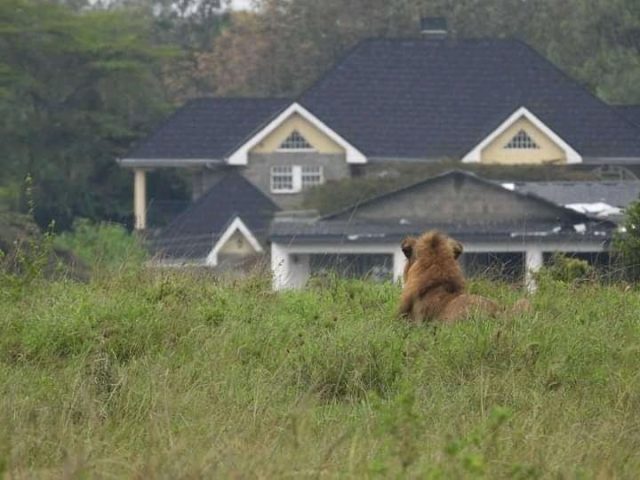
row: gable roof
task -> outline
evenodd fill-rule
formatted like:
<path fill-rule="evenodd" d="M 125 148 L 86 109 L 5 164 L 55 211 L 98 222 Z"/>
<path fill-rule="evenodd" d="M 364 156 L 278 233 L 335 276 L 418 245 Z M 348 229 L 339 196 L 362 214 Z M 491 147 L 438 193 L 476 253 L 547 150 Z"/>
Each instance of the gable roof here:
<path fill-rule="evenodd" d="M 259 242 L 248 227 L 244 223 L 240 216 L 235 216 L 225 229 L 220 233 L 216 242 L 212 249 L 207 256 L 206 263 L 210 265 L 217 266 L 218 264 L 218 255 L 220 251 L 231 238 L 234 233 L 238 232 L 245 238 L 256 253 L 261 253 L 263 249 Z"/>
<path fill-rule="evenodd" d="M 572 237 L 579 239 L 595 238 L 599 241 L 607 239 L 616 225 L 612 222 L 594 218 L 567 208 L 535 195 L 511 190 L 469 172 L 453 170 L 376 197 L 323 217 L 315 221 L 285 221 L 277 219 L 272 223 L 271 238 L 279 241 L 286 239 L 293 242 L 321 241 L 356 243 L 381 243 L 396 241 L 405 236 L 418 234 L 427 229 L 439 229 L 462 239 L 516 241 L 529 237 L 552 239 Z M 433 215 L 426 209 L 416 218 L 410 214 L 403 217 L 384 214 L 385 208 L 400 199 L 404 202 L 407 194 L 424 194 L 424 188 L 450 181 L 463 187 L 471 183 L 509 197 L 523 200 L 530 204 L 533 212 L 538 205 L 546 213 L 526 218 L 522 216 L 489 220 L 474 213 L 463 212 L 455 218 L 445 218 L 437 212 Z M 367 209 L 370 213 L 373 207 L 382 214 L 360 218 L 357 211 Z"/>
<path fill-rule="evenodd" d="M 204 258 L 212 249 L 218 238 L 225 232 L 235 219 L 239 217 L 246 226 L 259 241 L 267 236 L 269 224 L 279 207 L 268 197 L 236 171 L 224 176 L 206 193 L 177 217 L 152 241 L 154 249 L 165 255 L 183 258 Z"/>
<path fill-rule="evenodd" d="M 145 159 L 152 160 L 183 160 L 187 159 L 206 160 L 222 160 L 239 145 L 249 138 L 265 123 L 291 103 L 290 99 L 258 98 L 200 98 L 188 102 L 171 115 L 151 134 L 126 154 L 126 158 L 122 163 Z"/>
<path fill-rule="evenodd" d="M 444 157 L 459 158 L 479 143 L 520 107 L 525 107 L 588 160 L 605 157 L 640 158 L 640 130 L 620 116 L 613 108 L 598 99 L 530 47 L 519 41 L 511 39 L 444 40 L 418 39 L 414 40 L 374 39 L 360 44 L 301 97 L 300 102 L 366 155 L 373 158 L 435 159 Z"/>
<path fill-rule="evenodd" d="M 366 157 L 352 145 L 341 136 L 325 124 L 312 113 L 297 102 L 293 102 L 285 109 L 279 112 L 277 116 L 264 125 L 249 138 L 230 153 L 227 159 L 227 163 L 231 165 L 243 165 L 247 164 L 249 151 L 272 132 L 293 114 L 298 114 L 327 136 L 333 141 L 345 149 L 345 155 L 347 163 L 366 163 Z"/>
<path fill-rule="evenodd" d="M 563 207 L 543 197 L 527 192 L 507 189 L 499 183 L 485 179 L 471 172 L 456 169 L 448 171 L 403 187 L 384 194 L 373 197 L 358 204 L 324 216 L 322 220 L 327 220 L 342 217 L 346 215 L 350 215 L 353 211 L 365 207 L 383 203 L 394 197 L 402 193 L 415 191 L 435 183 L 450 179 L 454 181 L 469 181 L 482 185 L 483 187 L 498 191 L 502 193 L 506 191 L 517 197 L 524 198 L 532 202 L 555 210 L 558 214 L 571 216 L 576 222 L 592 220 L 585 215 Z M 482 219 L 476 219 L 482 221 Z"/>
<path fill-rule="evenodd" d="M 582 157 L 569 145 L 565 141 L 549 128 L 525 107 L 520 107 L 495 129 L 462 158 L 462 162 L 480 162 L 481 158 L 482 150 L 487 147 L 502 133 L 520 119 L 526 119 L 536 127 L 566 154 L 566 164 L 582 163 Z M 523 129 L 517 135 L 523 134 L 532 141 L 528 135 Z M 510 148 L 508 143 L 504 148 Z"/>

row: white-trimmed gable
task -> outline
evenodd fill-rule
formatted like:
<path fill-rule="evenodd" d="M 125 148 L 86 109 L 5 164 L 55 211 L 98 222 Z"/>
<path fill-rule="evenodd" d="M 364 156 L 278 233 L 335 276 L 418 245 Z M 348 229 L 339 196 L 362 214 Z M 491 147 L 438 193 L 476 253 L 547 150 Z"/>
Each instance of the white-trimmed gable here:
<path fill-rule="evenodd" d="M 525 119 L 541 132 L 562 151 L 564 152 L 567 164 L 583 163 L 581 155 L 530 111 L 523 106 L 519 108 L 511 115 L 499 126 L 462 158 L 462 163 L 478 163 L 482 161 L 482 153 L 488 147 L 503 133 L 521 119 Z"/>
<path fill-rule="evenodd" d="M 250 230 L 241 219 L 240 217 L 235 217 L 235 218 L 221 235 L 211 251 L 207 256 L 206 260 L 206 264 L 210 266 L 218 266 L 218 255 L 223 248 L 232 237 L 237 233 L 241 234 L 251 247 L 256 253 L 261 253 L 263 248 Z"/>
<path fill-rule="evenodd" d="M 358 150 L 301 105 L 297 103 L 293 103 L 273 120 L 254 135 L 230 155 L 226 160 L 227 164 L 232 165 L 247 165 L 248 161 L 249 152 L 284 122 L 293 115 L 297 114 L 309 122 L 316 128 L 345 150 L 346 162 L 350 164 L 360 164 L 367 163 L 367 158 Z"/>

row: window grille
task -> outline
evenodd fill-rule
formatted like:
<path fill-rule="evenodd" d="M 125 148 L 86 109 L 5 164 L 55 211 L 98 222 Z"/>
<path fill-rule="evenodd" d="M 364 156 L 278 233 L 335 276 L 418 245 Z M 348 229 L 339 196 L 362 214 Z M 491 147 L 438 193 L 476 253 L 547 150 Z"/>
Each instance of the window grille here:
<path fill-rule="evenodd" d="M 282 192 L 294 192 L 293 167 L 291 166 L 275 166 L 271 168 L 271 191 L 275 193 Z"/>
<path fill-rule="evenodd" d="M 312 145 L 295 129 L 282 143 L 279 148 L 281 150 L 313 150 Z"/>
<path fill-rule="evenodd" d="M 303 166 L 301 171 L 302 179 L 302 188 L 312 187 L 323 183 L 323 171 L 321 166 Z"/>
<path fill-rule="evenodd" d="M 304 166 L 296 165 L 291 166 L 275 166 L 271 167 L 271 193 L 298 193 L 304 189 L 314 186 L 324 184 L 323 166 L 308 165 Z"/>
<path fill-rule="evenodd" d="M 505 146 L 504 148 L 509 149 L 538 149 L 540 148 L 530 136 L 525 131 L 521 129 Z"/>

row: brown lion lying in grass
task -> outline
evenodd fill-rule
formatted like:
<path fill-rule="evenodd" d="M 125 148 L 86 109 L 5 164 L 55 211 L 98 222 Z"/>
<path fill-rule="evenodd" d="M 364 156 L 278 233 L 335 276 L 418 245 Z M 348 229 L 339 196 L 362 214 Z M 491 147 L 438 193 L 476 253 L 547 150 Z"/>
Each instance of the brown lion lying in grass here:
<path fill-rule="evenodd" d="M 401 297 L 399 315 L 417 323 L 434 320 L 446 323 L 451 323 L 469 317 L 474 314 L 483 314 L 494 317 L 502 310 L 496 302 L 485 297 L 466 293 L 464 276 L 457 260 L 463 251 L 463 246 L 457 241 L 439 232 L 426 232 L 418 238 L 408 237 L 402 243 L 402 249 L 407 259 L 404 271 L 404 286 Z M 529 302 L 523 299 L 514 307 L 520 311 L 529 310 Z"/>

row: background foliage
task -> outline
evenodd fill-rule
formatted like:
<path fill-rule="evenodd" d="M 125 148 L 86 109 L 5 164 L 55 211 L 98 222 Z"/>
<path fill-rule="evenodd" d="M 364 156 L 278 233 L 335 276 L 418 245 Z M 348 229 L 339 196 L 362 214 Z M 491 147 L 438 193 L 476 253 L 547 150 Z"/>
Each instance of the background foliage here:
<path fill-rule="evenodd" d="M 256 0 L 256 10 L 231 13 L 220 8 L 220 0 L 56 0 L 6 0 L 0 3 L 0 142 L 0 201 L 14 210 L 27 211 L 20 186 L 28 173 L 34 178 L 35 218 L 42 228 L 54 220 L 57 229 L 71 229 L 75 217 L 128 223 L 131 219 L 131 178 L 113 162 L 185 99 L 203 95 L 295 96 L 308 86 L 361 39 L 374 36 L 410 37 L 418 35 L 418 18 L 424 15 L 443 15 L 448 18 L 452 37 L 516 36 L 529 43 L 607 102 L 631 104 L 640 102 L 640 3 L 634 0 L 372 0 Z M 185 180 L 174 173 L 150 174 L 149 196 L 166 200 L 186 200 L 189 196 Z"/>

